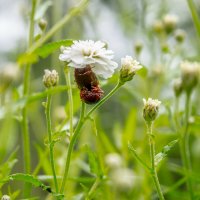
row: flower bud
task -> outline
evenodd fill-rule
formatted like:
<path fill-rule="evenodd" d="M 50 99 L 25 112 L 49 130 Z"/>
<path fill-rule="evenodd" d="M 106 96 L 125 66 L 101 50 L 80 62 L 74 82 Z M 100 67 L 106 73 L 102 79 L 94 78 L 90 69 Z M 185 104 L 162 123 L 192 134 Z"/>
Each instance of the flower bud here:
<path fill-rule="evenodd" d="M 7 195 L 3 195 L 1 199 L 2 200 L 10 200 L 10 197 Z"/>
<path fill-rule="evenodd" d="M 174 31 L 174 30 L 176 26 L 178 21 L 178 17 L 175 15 L 168 14 L 164 16 L 163 20 L 164 26 L 166 33 L 168 33 L 168 34 Z"/>
<path fill-rule="evenodd" d="M 122 159 L 120 155 L 116 153 L 109 153 L 111 154 L 107 154 L 105 158 L 105 162 L 110 169 L 114 169 L 118 168 L 122 166 Z"/>
<path fill-rule="evenodd" d="M 155 120 L 157 116 L 159 111 L 159 107 L 161 103 L 162 102 L 156 99 L 155 100 L 151 98 L 148 98 L 148 100 L 144 99 L 143 100 L 144 105 L 143 112 L 143 116 L 146 122 L 148 122 L 148 123 L 153 121 Z"/>
<path fill-rule="evenodd" d="M 200 63 L 194 62 L 193 62 L 186 61 L 182 62 L 180 66 L 181 68 L 182 77 L 181 75 L 183 85 L 183 89 L 187 92 L 189 93 L 197 84 L 199 79 L 200 69 Z"/>
<path fill-rule="evenodd" d="M 179 97 L 183 90 L 183 86 L 182 79 L 180 78 L 178 78 L 174 80 L 174 82 L 173 86 L 174 92 L 176 97 Z"/>
<path fill-rule="evenodd" d="M 47 70 L 44 70 L 45 73 L 43 77 L 43 82 L 46 88 L 54 87 L 55 86 L 58 84 L 59 78 L 58 74 L 56 70 L 52 70 L 52 71 L 45 69 Z"/>
<path fill-rule="evenodd" d="M 138 61 L 134 60 L 133 59 L 131 56 L 126 56 L 125 58 L 121 58 L 121 63 L 120 78 L 120 82 L 123 83 L 127 82 L 128 81 L 132 80 L 133 77 L 139 69 L 143 68 L 142 67 Z"/>
<path fill-rule="evenodd" d="M 185 31 L 180 29 L 177 29 L 175 32 L 175 38 L 178 43 L 182 43 L 185 39 L 186 35 Z"/>
<path fill-rule="evenodd" d="M 47 21 L 43 19 L 40 19 L 40 21 L 38 23 L 39 26 L 42 31 L 44 31 L 46 29 L 47 25 Z"/>
<path fill-rule="evenodd" d="M 143 46 L 143 44 L 139 41 L 137 41 L 134 46 L 135 53 L 138 55 L 141 53 Z"/>
<path fill-rule="evenodd" d="M 153 28 L 154 32 L 158 34 L 162 33 L 164 29 L 164 26 L 162 22 L 163 21 L 157 20 L 153 23 Z"/>

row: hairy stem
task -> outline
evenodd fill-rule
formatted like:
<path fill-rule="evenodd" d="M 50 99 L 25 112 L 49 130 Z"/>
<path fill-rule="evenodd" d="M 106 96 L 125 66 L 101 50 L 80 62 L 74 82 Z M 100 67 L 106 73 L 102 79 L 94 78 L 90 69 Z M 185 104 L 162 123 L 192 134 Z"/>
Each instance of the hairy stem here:
<path fill-rule="evenodd" d="M 155 137 L 152 132 L 152 123 L 148 123 L 147 126 L 147 132 L 149 139 L 150 152 L 151 164 L 151 175 L 153 179 L 158 195 L 160 200 L 164 200 L 165 199 L 162 192 L 160 184 L 158 178 L 155 165 L 155 144 L 154 137 Z"/>
<path fill-rule="evenodd" d="M 57 181 L 55 168 L 54 161 L 53 147 L 54 145 L 52 141 L 52 137 L 51 120 L 51 112 L 50 114 L 51 106 L 51 95 L 47 95 L 47 99 L 45 107 L 45 111 L 46 117 L 47 128 L 49 144 L 50 160 L 50 162 L 52 170 L 56 191 L 58 194 L 58 185 Z"/>

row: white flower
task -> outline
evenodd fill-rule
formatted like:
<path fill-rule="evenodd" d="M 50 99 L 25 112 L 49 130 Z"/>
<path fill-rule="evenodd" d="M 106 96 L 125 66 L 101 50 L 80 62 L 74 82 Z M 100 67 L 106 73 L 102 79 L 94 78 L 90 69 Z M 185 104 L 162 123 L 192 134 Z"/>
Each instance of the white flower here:
<path fill-rule="evenodd" d="M 142 68 L 142 67 L 139 62 L 135 60 L 130 56 L 126 56 L 125 58 L 121 58 L 121 63 L 120 78 L 121 82 L 124 82 L 132 80 L 132 79 L 136 72 L 137 71 Z"/>
<path fill-rule="evenodd" d="M 105 158 L 105 161 L 108 166 L 108 167 L 113 168 L 117 168 L 121 166 L 122 166 L 122 159 L 120 155 L 116 153 L 109 153 L 111 154 L 107 154 Z"/>
<path fill-rule="evenodd" d="M 94 73 L 104 78 L 108 78 L 111 77 L 118 65 L 116 62 L 112 61 L 114 55 L 113 51 L 105 49 L 106 44 L 100 41 L 95 42 L 91 40 L 82 41 L 78 40 L 80 41 L 76 41 L 72 42 L 75 43 L 70 47 L 61 47 L 61 52 L 62 52 L 59 57 L 60 60 L 68 62 L 68 66 L 76 68 L 83 68 L 89 65 L 91 66 Z"/>
<path fill-rule="evenodd" d="M 148 100 L 144 99 L 143 100 L 144 105 L 143 112 L 143 116 L 145 120 L 145 121 L 150 122 L 154 121 L 158 114 L 160 103 L 161 105 L 161 101 L 160 101 L 156 99 L 148 98 Z"/>
<path fill-rule="evenodd" d="M 171 25 L 175 26 L 176 25 L 178 21 L 178 17 L 176 15 L 170 14 L 168 14 L 164 16 L 163 21 L 165 25 Z"/>
<path fill-rule="evenodd" d="M 2 200 L 10 200 L 10 197 L 7 195 L 3 195 L 1 199 Z"/>
<path fill-rule="evenodd" d="M 200 63 L 196 62 L 183 61 L 180 66 L 181 68 L 182 73 L 185 74 L 191 74 L 189 75 L 194 74 L 198 74 L 200 70 Z"/>

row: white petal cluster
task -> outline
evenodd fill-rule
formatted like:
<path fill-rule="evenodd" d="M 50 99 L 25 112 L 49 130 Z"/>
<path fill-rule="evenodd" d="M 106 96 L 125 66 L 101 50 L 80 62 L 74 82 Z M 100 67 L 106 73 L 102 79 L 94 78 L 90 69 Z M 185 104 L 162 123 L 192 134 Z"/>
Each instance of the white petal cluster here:
<path fill-rule="evenodd" d="M 82 41 L 80 40 L 78 41 L 74 41 L 72 46 L 70 47 L 61 47 L 61 52 L 62 52 L 58 58 L 62 61 L 68 62 L 68 66 L 76 68 L 83 68 L 89 65 L 91 66 L 94 73 L 104 78 L 108 78 L 111 77 L 118 65 L 116 62 L 112 61 L 114 55 L 113 51 L 109 50 L 106 49 L 106 44 L 100 41 L 95 42 L 91 40 Z"/>
<path fill-rule="evenodd" d="M 129 73 L 134 73 L 140 69 L 142 68 L 142 67 L 139 62 L 135 60 L 130 56 L 125 56 L 127 57 L 121 58 L 121 62 L 122 68 L 123 68 L 129 71 Z"/>
<path fill-rule="evenodd" d="M 180 66 L 181 68 L 182 73 L 185 74 L 191 75 L 196 74 L 198 74 L 200 71 L 200 63 L 196 62 L 183 61 Z"/>
<path fill-rule="evenodd" d="M 7 195 L 3 195 L 1 199 L 2 200 L 10 200 L 10 197 Z"/>
<path fill-rule="evenodd" d="M 151 107 L 155 108 L 159 108 L 159 107 L 161 103 L 162 102 L 157 99 L 148 98 L 148 100 L 147 100 L 143 98 L 144 107 L 148 106 Z"/>
<path fill-rule="evenodd" d="M 176 15 L 170 14 L 168 14 L 164 16 L 163 21 L 165 25 L 171 25 L 175 26 L 176 25 L 178 21 L 178 17 Z"/>
<path fill-rule="evenodd" d="M 43 82 L 45 86 L 46 87 L 48 88 L 53 87 L 57 85 L 59 80 L 59 76 L 56 70 L 53 70 L 51 71 L 47 69 L 44 70 L 45 73 L 43 77 Z"/>

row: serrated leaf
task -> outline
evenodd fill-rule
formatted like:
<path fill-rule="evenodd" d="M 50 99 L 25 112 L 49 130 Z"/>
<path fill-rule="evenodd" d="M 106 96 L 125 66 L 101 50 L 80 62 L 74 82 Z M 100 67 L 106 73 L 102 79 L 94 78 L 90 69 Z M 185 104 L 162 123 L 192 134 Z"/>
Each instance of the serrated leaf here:
<path fill-rule="evenodd" d="M 163 147 L 162 151 L 155 156 L 155 164 L 156 166 L 166 157 L 168 153 L 174 146 L 178 141 L 179 140 L 174 140 L 172 141 L 165 146 Z"/>
<path fill-rule="evenodd" d="M 43 57 L 41 58 L 45 58 L 52 53 L 58 49 L 63 45 L 64 46 L 69 46 L 73 44 L 73 40 L 62 40 L 58 41 L 46 44 L 47 45 L 44 45 L 41 47 L 37 49 L 36 49 L 34 53 L 37 55 Z"/>
<path fill-rule="evenodd" d="M 102 171 L 101 169 L 99 160 L 96 154 L 87 146 L 86 145 L 88 156 L 90 168 L 90 172 L 94 174 L 99 177 L 103 176 L 102 175 Z"/>
<path fill-rule="evenodd" d="M 17 174 L 13 174 L 9 176 L 8 177 L 8 178 L 4 180 L 1 180 L 1 182 L 15 181 L 21 181 L 32 184 L 32 185 L 36 187 L 40 187 L 44 190 L 50 193 L 52 193 L 50 186 L 47 186 L 45 185 L 39 180 L 35 177 L 31 175 L 27 174 L 19 173 L 15 173 Z"/>
<path fill-rule="evenodd" d="M 43 3 L 37 8 L 34 19 L 36 21 L 42 18 L 47 10 L 52 4 L 52 1 L 46 1 Z"/>

